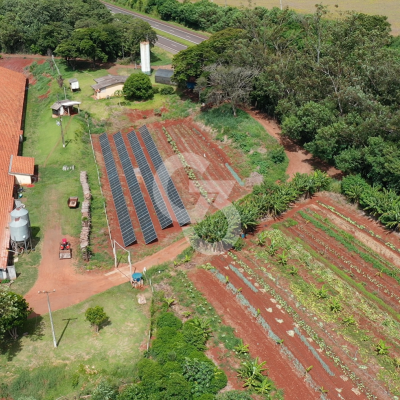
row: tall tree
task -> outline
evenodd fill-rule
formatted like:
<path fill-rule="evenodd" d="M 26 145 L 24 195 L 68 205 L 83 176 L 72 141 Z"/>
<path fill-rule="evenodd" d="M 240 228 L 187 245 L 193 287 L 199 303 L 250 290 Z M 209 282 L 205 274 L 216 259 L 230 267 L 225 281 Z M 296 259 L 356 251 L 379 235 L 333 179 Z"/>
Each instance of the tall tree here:
<path fill-rule="evenodd" d="M 23 297 L 23 296 L 17 294 L 9 291 L 6 289 L 1 288 L 0 291 L 0 338 L 4 338 L 4 336 L 7 332 L 14 340 L 18 338 L 18 328 L 22 326 L 27 319 L 32 310 L 29 305 Z"/>

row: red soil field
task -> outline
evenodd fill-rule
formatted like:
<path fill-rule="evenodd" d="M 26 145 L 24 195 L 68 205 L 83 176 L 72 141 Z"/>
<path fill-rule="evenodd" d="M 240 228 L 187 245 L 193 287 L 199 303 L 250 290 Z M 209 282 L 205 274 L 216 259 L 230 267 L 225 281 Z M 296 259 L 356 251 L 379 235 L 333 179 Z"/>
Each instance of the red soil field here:
<path fill-rule="evenodd" d="M 232 201 L 247 193 L 247 189 L 238 184 L 224 164 L 230 160 L 205 134 L 200 132 L 197 126 L 188 121 L 171 121 L 164 124 L 156 123 L 148 125 L 149 129 L 152 133 L 161 154 L 193 222 L 202 218 L 207 211 L 211 212 L 226 205 L 227 201 Z M 165 246 L 171 243 L 183 229 L 175 221 L 171 227 L 162 230 L 160 226 L 153 206 L 141 176 L 137 176 L 159 240 L 145 246 L 138 219 L 129 192 L 127 184 L 114 142 L 110 134 L 110 142 L 123 190 L 127 194 L 125 198 L 137 238 L 137 243 L 131 246 L 134 251 L 135 258 L 160 246 Z M 186 158 L 189 164 L 198 160 L 204 163 L 201 175 L 197 174 L 198 178 L 206 185 L 209 181 L 217 181 L 218 187 L 213 186 L 213 182 L 206 187 L 211 196 L 215 193 L 219 195 L 211 207 L 189 179 L 179 159 L 174 153 L 160 126 L 165 126 L 170 130 L 177 142 L 178 148 L 184 153 L 190 153 Z M 101 151 L 98 136 L 92 135 L 96 158 L 102 173 L 101 182 L 106 200 L 108 217 L 110 224 L 112 237 L 122 244 L 122 239 Z M 153 111 L 134 111 L 129 116 L 137 121 L 145 116 L 143 123 L 153 115 Z M 138 168 L 128 141 L 126 137 L 127 130 L 122 132 L 134 168 Z M 140 135 L 138 137 L 153 173 L 158 181 L 157 175 Z M 158 180 L 160 189 L 173 220 L 174 215 L 162 186 Z M 210 155 L 204 162 L 204 154 Z M 192 159 L 190 154 L 199 155 Z M 182 137 L 178 136 L 177 131 Z"/>
<path fill-rule="evenodd" d="M 239 185 L 228 169 L 225 164 L 234 164 L 217 144 L 210 137 L 206 132 L 200 130 L 200 128 L 188 118 L 183 120 L 177 120 L 151 124 L 148 127 L 157 143 L 159 149 L 165 159 L 173 161 L 166 164 L 170 171 L 176 170 L 173 175 L 178 182 L 182 182 L 183 187 L 189 188 L 189 191 L 185 190 L 181 194 L 193 220 L 197 221 L 203 219 L 206 212 L 211 213 L 248 193 L 249 189 Z M 165 128 L 175 142 L 179 150 L 193 170 L 197 179 L 208 193 L 208 197 L 215 200 L 210 206 L 206 200 L 199 192 L 189 179 L 180 162 L 169 143 L 162 128 Z"/>
<path fill-rule="evenodd" d="M 188 276 L 193 282 L 197 289 L 201 291 L 216 310 L 221 317 L 224 324 L 231 326 L 235 329 L 235 334 L 242 339 L 245 344 L 249 344 L 250 355 L 253 357 L 259 357 L 261 361 L 267 361 L 268 373 L 269 377 L 274 381 L 278 389 L 284 389 L 285 400 L 293 400 L 304 399 L 311 400 L 320 398 L 320 394 L 315 392 L 305 381 L 305 380 L 290 364 L 286 357 L 281 353 L 279 345 L 272 341 L 260 325 L 237 302 L 234 295 L 223 288 L 221 283 L 208 271 L 200 270 L 194 270 Z M 223 272 L 231 278 L 227 270 Z M 243 291 L 248 295 L 247 290 L 243 287 Z M 232 283 L 236 280 L 232 275 Z"/>
<path fill-rule="evenodd" d="M 304 209 L 317 213 L 343 230 L 354 236 L 374 252 L 369 251 L 360 244 L 353 243 L 359 250 L 370 255 L 388 267 L 400 266 L 400 254 L 386 246 L 385 242 L 392 243 L 400 249 L 398 234 L 390 233 L 372 219 L 365 216 L 352 205 L 346 205 L 340 196 L 334 200 L 335 195 L 322 193 L 310 199 L 296 203 L 292 209 L 279 218 L 277 222 L 283 222 L 288 218 L 294 219 L 299 225 L 280 228 L 284 233 L 294 238 L 300 238 L 318 254 L 353 278 L 357 282 L 362 283 L 366 290 L 379 297 L 396 311 L 400 311 L 398 297 L 400 297 L 399 286 L 395 279 L 384 274 L 376 275 L 378 271 L 355 252 L 351 252 L 340 243 L 304 220 L 297 212 Z M 308 336 L 306 332 L 296 326 L 335 376 L 330 376 L 316 357 L 298 336 L 292 334 L 296 325 L 292 317 L 283 310 L 269 294 L 262 290 L 255 293 L 229 268 L 229 264 L 234 265 L 255 287 L 260 286 L 227 254 L 212 257 L 209 261 L 236 289 L 241 288 L 241 292 L 246 299 L 260 314 L 279 338 L 284 339 L 284 344 L 304 368 L 313 365 L 310 375 L 316 387 L 328 390 L 326 398 L 355 399 L 367 398 L 330 358 Z M 291 386 L 287 387 L 292 378 L 285 379 L 280 375 L 299 374 L 290 358 L 280 354 L 284 359 L 283 363 L 275 366 L 276 359 L 274 351 L 279 348 L 257 321 L 228 289 L 226 284 L 220 282 L 211 272 L 201 270 L 188 274 L 196 286 L 207 298 L 220 314 L 225 323 L 235 328 L 237 335 L 250 345 L 251 355 L 267 361 L 270 376 L 279 388 L 285 389 L 285 398 L 314 398 L 310 395 L 299 395 Z M 279 280 L 275 281 L 268 279 L 268 283 L 296 312 L 303 321 L 314 330 L 378 399 L 390 399 L 388 393 L 382 382 L 375 379 L 381 368 L 377 362 L 371 359 L 368 365 L 368 370 L 359 368 L 360 361 L 353 359 L 359 348 L 345 339 L 337 332 L 336 323 L 323 321 L 306 308 L 298 306 L 292 293 L 290 280 L 279 274 Z M 257 274 L 265 279 L 261 266 L 274 276 L 278 273 L 274 266 L 256 260 L 247 248 L 234 254 L 245 263 Z M 370 332 L 372 343 L 385 338 L 379 321 L 371 321 L 367 315 L 357 315 L 359 328 Z M 293 259 L 289 264 L 298 267 L 298 274 L 307 282 L 319 288 L 322 284 L 315 275 L 309 273 Z M 332 206 L 340 213 L 366 228 L 360 229 L 321 205 L 321 203 Z M 391 357 L 395 357 L 400 347 L 397 338 L 389 341 Z M 253 339 L 260 330 L 265 337 L 256 344 Z M 245 241 L 251 248 L 254 235 L 248 235 Z M 269 224 L 264 223 L 259 226 L 259 231 L 264 230 Z M 314 390 L 303 381 L 302 385 L 309 390 Z M 384 286 L 377 290 L 376 282 Z M 265 347 L 262 352 L 258 350 L 261 344 Z M 382 239 L 376 238 L 375 235 L 380 235 Z"/>

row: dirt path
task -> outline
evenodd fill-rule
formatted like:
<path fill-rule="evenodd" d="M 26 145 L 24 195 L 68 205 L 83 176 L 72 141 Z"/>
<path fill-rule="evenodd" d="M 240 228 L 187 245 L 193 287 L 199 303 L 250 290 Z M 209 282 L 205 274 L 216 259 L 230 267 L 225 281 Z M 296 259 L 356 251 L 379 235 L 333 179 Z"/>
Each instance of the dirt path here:
<path fill-rule="evenodd" d="M 88 271 L 79 273 L 74 266 L 74 260 L 58 260 L 58 253 L 59 242 L 62 237 L 60 225 L 53 227 L 49 227 L 45 232 L 42 251 L 42 259 L 39 267 L 39 275 L 37 281 L 25 297 L 30 305 L 34 310 L 34 314 L 44 314 L 48 312 L 46 297 L 38 294 L 38 291 L 56 289 L 55 293 L 51 294 L 51 304 L 52 310 L 62 309 L 78 303 L 96 294 L 128 281 L 129 277 L 129 267 L 126 267 L 106 273 L 97 271 Z M 137 272 L 142 272 L 144 267 L 148 269 L 157 264 L 172 260 L 188 246 L 185 238 L 172 244 L 161 251 L 133 265 Z"/>
<path fill-rule="evenodd" d="M 303 173 L 310 173 L 315 169 L 319 169 L 328 173 L 331 177 L 339 179 L 342 175 L 341 171 L 340 171 L 324 162 L 313 157 L 313 155 L 300 146 L 296 144 L 289 139 L 281 135 L 281 129 L 277 122 L 259 111 L 249 110 L 245 111 L 256 120 L 266 129 L 269 134 L 278 140 L 281 145 L 285 148 L 285 152 L 289 160 L 289 164 L 286 172 L 290 178 L 294 176 L 296 172 Z"/>

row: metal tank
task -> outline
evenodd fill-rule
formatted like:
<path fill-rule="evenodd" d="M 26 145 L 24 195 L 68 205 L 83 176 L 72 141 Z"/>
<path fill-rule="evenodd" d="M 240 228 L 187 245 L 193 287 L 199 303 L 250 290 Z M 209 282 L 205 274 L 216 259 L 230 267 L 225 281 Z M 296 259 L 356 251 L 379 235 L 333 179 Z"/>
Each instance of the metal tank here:
<path fill-rule="evenodd" d="M 9 225 L 11 240 L 11 241 L 18 242 L 27 242 L 30 237 L 30 232 L 29 225 L 27 220 L 20 217 L 14 219 Z"/>
<path fill-rule="evenodd" d="M 17 220 L 15 219 L 20 218 L 27 221 L 28 222 L 28 226 L 30 226 L 29 212 L 25 209 L 27 208 L 19 207 L 17 208 L 15 208 L 11 213 L 11 217 L 12 221 Z"/>

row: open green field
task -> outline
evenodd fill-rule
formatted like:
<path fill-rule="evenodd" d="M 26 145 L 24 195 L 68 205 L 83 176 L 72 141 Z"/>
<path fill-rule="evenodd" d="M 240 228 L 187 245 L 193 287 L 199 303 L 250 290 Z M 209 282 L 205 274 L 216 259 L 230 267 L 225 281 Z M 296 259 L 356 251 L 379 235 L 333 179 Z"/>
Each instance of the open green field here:
<path fill-rule="evenodd" d="M 392 25 L 392 31 L 393 35 L 400 35 L 400 1 L 396 0 L 324 0 L 320 2 L 325 5 L 328 5 L 333 17 L 335 17 L 336 11 L 345 11 L 352 10 L 368 14 L 379 15 L 386 15 L 389 21 Z M 311 0 L 281 0 L 283 7 L 288 7 L 300 13 L 313 13 L 315 9 L 315 4 L 320 3 L 319 1 Z M 280 7 L 280 0 L 260 0 L 251 2 L 251 6 L 262 6 L 267 8 Z M 221 5 L 239 6 L 248 6 L 248 2 L 241 0 L 214 0 L 214 2 Z M 334 7 L 338 4 L 338 8 Z"/>
<path fill-rule="evenodd" d="M 149 325 L 149 301 L 144 305 L 139 305 L 136 296 L 138 291 L 131 288 L 130 284 L 126 283 L 94 296 L 79 304 L 53 313 L 53 318 L 58 348 L 54 349 L 48 314 L 29 320 L 21 331 L 29 334 L 12 343 L 6 348 L 1 348 L 0 357 L 0 390 L 0 398 L 11 396 L 14 400 L 22 396 L 33 396 L 36 400 L 54 399 L 64 396 L 69 396 L 90 394 L 92 389 L 103 377 L 107 377 L 114 384 L 121 385 L 123 380 L 126 384 L 132 375 L 133 367 L 141 354 L 140 345 L 146 342 Z M 97 335 L 85 320 L 85 309 L 98 305 L 102 306 L 110 319 Z M 147 290 L 141 292 L 149 300 L 151 293 Z"/>

